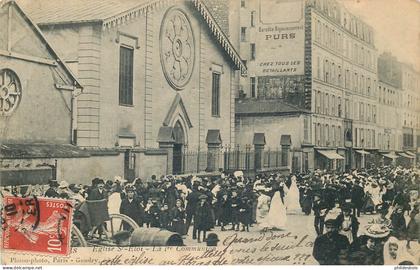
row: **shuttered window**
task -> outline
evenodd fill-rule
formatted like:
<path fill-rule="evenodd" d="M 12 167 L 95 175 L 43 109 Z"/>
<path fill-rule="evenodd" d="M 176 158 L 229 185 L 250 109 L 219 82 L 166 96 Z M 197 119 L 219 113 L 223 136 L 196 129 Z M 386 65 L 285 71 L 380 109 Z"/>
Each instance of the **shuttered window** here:
<path fill-rule="evenodd" d="M 216 117 L 220 116 L 220 76 L 222 76 L 218 73 L 214 73 L 213 71 L 212 76 L 212 112 L 212 116 L 216 116 Z"/>
<path fill-rule="evenodd" d="M 119 105 L 133 105 L 133 49 L 126 47 L 120 46 L 120 57 L 119 80 Z"/>

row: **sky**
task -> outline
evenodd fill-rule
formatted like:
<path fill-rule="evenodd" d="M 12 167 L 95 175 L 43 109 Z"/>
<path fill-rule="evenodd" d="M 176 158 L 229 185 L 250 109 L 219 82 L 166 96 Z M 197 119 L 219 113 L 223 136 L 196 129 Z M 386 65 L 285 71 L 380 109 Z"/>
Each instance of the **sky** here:
<path fill-rule="evenodd" d="M 411 64 L 420 72 L 420 0 L 337 0 L 343 3 L 348 10 L 359 17 L 364 21 L 375 29 L 375 44 L 379 54 L 385 51 L 389 51 L 399 59 L 400 61 Z"/>

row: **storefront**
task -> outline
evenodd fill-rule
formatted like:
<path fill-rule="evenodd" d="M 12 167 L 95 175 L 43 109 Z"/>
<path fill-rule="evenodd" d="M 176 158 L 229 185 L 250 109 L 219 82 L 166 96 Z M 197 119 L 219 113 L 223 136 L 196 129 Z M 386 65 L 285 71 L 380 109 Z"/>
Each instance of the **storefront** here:
<path fill-rule="evenodd" d="M 316 149 L 316 153 L 315 157 L 316 163 L 316 169 L 326 170 L 331 171 L 343 171 L 344 169 L 344 162 L 345 158 L 337 153 L 336 150 Z"/>

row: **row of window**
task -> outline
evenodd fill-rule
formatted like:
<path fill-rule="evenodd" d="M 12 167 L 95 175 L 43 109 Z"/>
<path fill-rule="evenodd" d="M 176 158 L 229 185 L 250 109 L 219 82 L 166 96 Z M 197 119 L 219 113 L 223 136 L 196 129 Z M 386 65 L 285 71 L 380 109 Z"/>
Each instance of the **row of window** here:
<path fill-rule="evenodd" d="M 331 0 L 308 0 L 308 4 L 314 7 L 318 10 L 323 14 L 331 18 L 331 19 L 339 24 L 350 33 L 355 36 L 364 41 L 373 45 L 373 31 L 369 26 L 347 11 L 343 6 L 338 4 L 337 1 Z"/>
<path fill-rule="evenodd" d="M 403 147 L 413 147 L 414 145 L 414 138 L 413 134 L 409 134 L 405 133 L 403 135 Z"/>
<path fill-rule="evenodd" d="M 401 99 L 400 95 L 398 95 L 396 91 L 392 89 L 388 88 L 384 86 L 379 86 L 378 97 L 379 103 L 391 106 L 401 106 Z"/>
<path fill-rule="evenodd" d="M 350 99 L 345 99 L 344 104 L 344 113 L 343 115 L 342 101 L 341 97 L 319 91 L 315 91 L 315 113 L 338 117 L 342 117 L 346 118 L 360 121 L 376 123 L 377 106 L 372 104 L 367 104 L 363 102 L 357 102 L 348 100 Z"/>
<path fill-rule="evenodd" d="M 132 48 L 121 46 L 120 49 L 119 77 L 119 104 L 122 106 L 133 106 L 133 79 L 134 71 L 133 67 L 134 59 L 134 51 Z M 212 72 L 212 80 L 211 113 L 212 117 L 220 117 L 220 106 L 221 98 L 220 100 L 221 78 L 221 73 L 217 72 Z"/>
<path fill-rule="evenodd" d="M 375 70 L 376 66 L 374 51 L 370 49 L 366 46 L 360 42 L 356 40 L 352 42 L 353 39 L 347 37 L 344 32 L 340 32 L 340 30 L 326 23 L 323 23 L 318 19 L 314 21 L 314 36 L 316 41 L 322 44 L 326 47 L 347 58 L 352 60 L 352 62 L 367 68 Z"/>
<path fill-rule="evenodd" d="M 354 147 L 370 148 L 374 148 L 376 144 L 375 139 L 375 130 L 371 129 L 357 128 L 355 128 L 353 134 L 353 139 Z"/>
<path fill-rule="evenodd" d="M 314 123 L 314 131 L 315 145 L 320 146 L 324 146 L 333 147 L 342 146 L 343 139 L 344 135 L 343 135 L 341 126 L 330 125 L 328 124 Z"/>
<path fill-rule="evenodd" d="M 315 91 L 315 113 L 322 114 L 324 114 L 337 117 L 342 117 L 342 104 L 341 97 L 336 97 L 335 95 L 327 93 L 324 93 L 320 91 Z"/>
<path fill-rule="evenodd" d="M 399 145 L 397 141 L 397 136 L 394 134 L 389 134 L 378 133 L 378 148 L 384 150 L 395 150 L 402 149 L 402 145 Z"/>
<path fill-rule="evenodd" d="M 420 110 L 420 88 L 419 91 L 416 96 L 408 94 L 409 93 L 403 95 L 404 103 L 404 107 L 413 110 Z"/>
<path fill-rule="evenodd" d="M 404 113 L 403 116 L 404 122 L 404 126 L 407 127 L 416 128 L 420 128 L 420 115 L 415 113 Z"/>
<path fill-rule="evenodd" d="M 327 59 L 324 59 L 321 64 L 321 59 L 318 55 L 316 58 L 315 67 L 316 72 L 315 74 L 316 78 L 330 84 L 350 90 L 351 90 L 360 94 L 370 96 L 375 96 L 375 91 L 377 83 L 376 79 L 372 79 L 368 76 L 358 73 L 355 69 L 353 73 L 350 69 L 343 70 L 342 66 L 331 61 Z M 344 72 L 344 78 L 342 77 Z"/>

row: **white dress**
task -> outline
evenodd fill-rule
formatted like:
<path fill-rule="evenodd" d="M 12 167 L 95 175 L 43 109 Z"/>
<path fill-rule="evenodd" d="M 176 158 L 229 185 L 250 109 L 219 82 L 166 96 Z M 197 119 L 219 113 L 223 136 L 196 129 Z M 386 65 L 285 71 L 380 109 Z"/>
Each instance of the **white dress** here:
<path fill-rule="evenodd" d="M 292 180 L 292 182 L 289 190 L 288 192 L 286 197 L 285 195 L 285 205 L 287 210 L 287 214 L 296 214 L 300 212 L 301 212 L 301 207 L 299 201 L 299 190 L 298 188 L 295 180 Z"/>
<path fill-rule="evenodd" d="M 109 214 L 119 214 L 120 207 L 121 203 L 121 197 L 120 193 L 116 192 L 113 192 L 108 198 L 108 210 Z"/>
<path fill-rule="evenodd" d="M 282 201 L 280 196 L 280 192 L 278 190 L 274 195 L 271 201 L 269 212 L 265 222 L 267 226 L 265 227 L 269 228 L 282 229 L 286 226 L 287 221 L 286 210 L 285 206 Z"/>
<path fill-rule="evenodd" d="M 264 194 L 261 194 L 258 198 L 257 207 L 257 211 L 256 216 L 258 225 L 262 228 L 263 228 L 267 227 L 266 220 L 270 207 L 270 202 L 271 198 L 268 196 Z"/>

